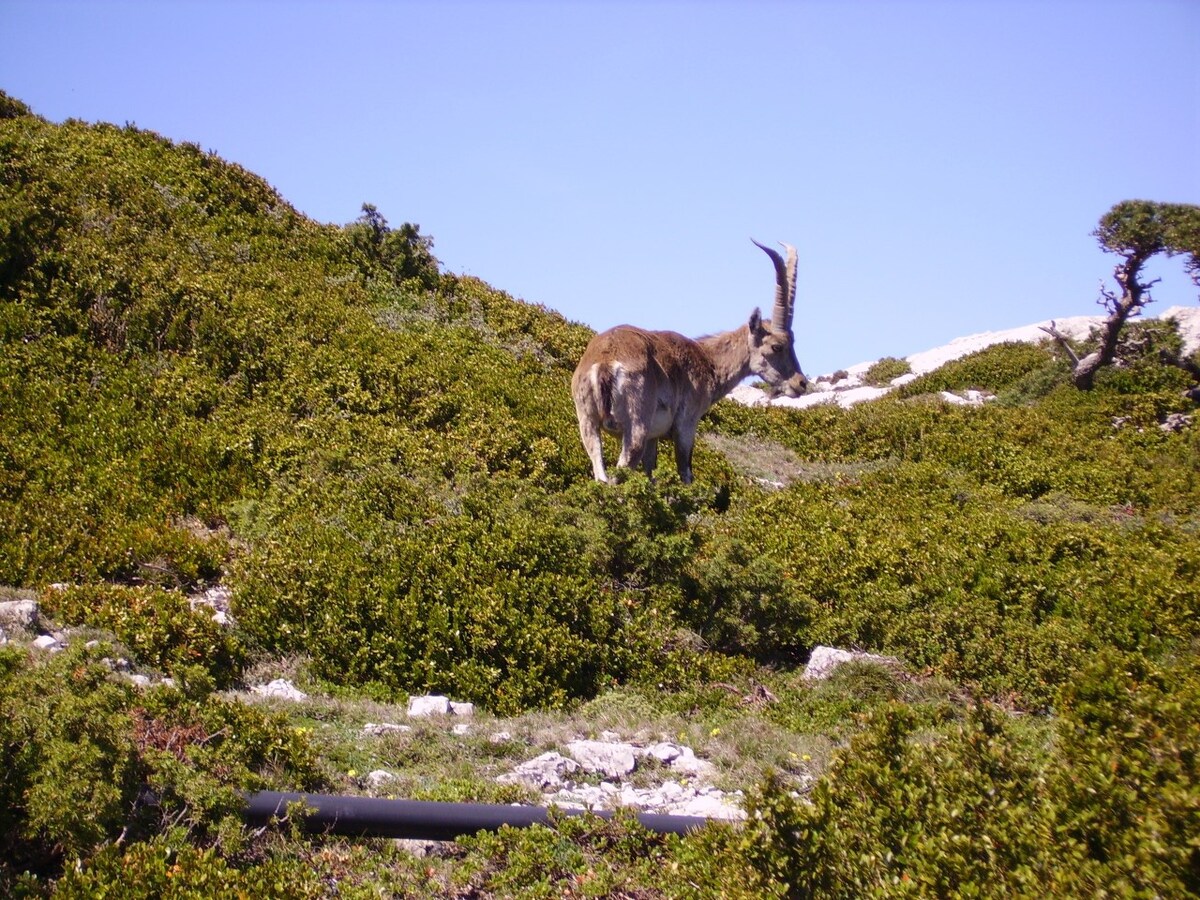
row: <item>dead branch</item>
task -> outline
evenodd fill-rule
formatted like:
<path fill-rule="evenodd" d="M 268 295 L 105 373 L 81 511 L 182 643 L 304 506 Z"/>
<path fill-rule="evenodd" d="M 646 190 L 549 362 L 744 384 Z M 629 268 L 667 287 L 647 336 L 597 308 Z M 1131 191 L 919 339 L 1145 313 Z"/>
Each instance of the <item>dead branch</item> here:
<path fill-rule="evenodd" d="M 1045 332 L 1059 344 L 1069 357 L 1073 366 L 1077 366 L 1079 362 L 1078 356 L 1068 342 L 1068 338 L 1057 329 L 1055 321 L 1052 319 L 1049 326 L 1039 326 L 1041 330 Z"/>

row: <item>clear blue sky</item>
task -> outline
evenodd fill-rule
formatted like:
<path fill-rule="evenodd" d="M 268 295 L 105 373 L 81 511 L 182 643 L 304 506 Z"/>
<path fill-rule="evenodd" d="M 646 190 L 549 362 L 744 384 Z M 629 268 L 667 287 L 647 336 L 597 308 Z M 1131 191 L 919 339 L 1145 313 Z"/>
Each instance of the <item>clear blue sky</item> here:
<path fill-rule="evenodd" d="M 625 321 L 697 335 L 734 326 L 773 297 L 770 265 L 748 239 L 793 242 L 799 250 L 798 356 L 810 376 L 883 355 L 905 355 L 972 332 L 1017 326 L 1048 317 L 1095 313 L 1098 281 L 1110 277 L 1114 260 L 1100 252 L 1089 232 L 1111 204 L 1129 197 L 1200 204 L 1200 2 L 1193 0 L 782 2 L 249 2 L 81 2 L 0 0 L 0 86 L 49 119 L 127 122 L 213 150 L 263 176 L 300 210 L 321 221 L 347 223 L 373 202 L 392 223 L 419 222 L 444 265 L 600 329 Z M 1198 302 L 1176 259 L 1161 266 L 1155 307 Z"/>

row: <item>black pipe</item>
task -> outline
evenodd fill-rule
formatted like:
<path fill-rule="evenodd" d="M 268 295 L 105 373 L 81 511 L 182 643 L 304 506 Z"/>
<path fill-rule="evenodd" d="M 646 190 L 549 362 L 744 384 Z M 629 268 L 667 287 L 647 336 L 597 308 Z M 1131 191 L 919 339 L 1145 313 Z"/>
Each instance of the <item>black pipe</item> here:
<path fill-rule="evenodd" d="M 301 826 L 308 833 L 329 833 L 348 836 L 402 838 L 447 841 L 482 831 L 494 831 L 504 825 L 523 827 L 550 823 L 550 810 L 544 807 L 396 800 L 362 797 L 262 791 L 250 795 L 244 815 L 247 825 L 260 826 L 285 817 L 288 803 L 302 802 L 308 807 Z M 648 830 L 665 834 L 684 834 L 704 827 L 710 820 L 700 817 L 642 813 L 637 815 L 638 822 Z M 557 810 L 563 815 L 583 815 L 583 810 Z M 613 814 L 608 811 L 596 811 L 595 815 L 608 820 Z"/>

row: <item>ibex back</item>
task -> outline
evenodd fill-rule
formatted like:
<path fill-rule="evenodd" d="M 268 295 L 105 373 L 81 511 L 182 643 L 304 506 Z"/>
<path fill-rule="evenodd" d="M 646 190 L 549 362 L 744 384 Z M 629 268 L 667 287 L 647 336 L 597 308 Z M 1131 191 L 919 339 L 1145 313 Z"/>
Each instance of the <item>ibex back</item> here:
<path fill-rule="evenodd" d="M 773 319 L 764 320 L 755 308 L 747 323 L 729 331 L 693 340 L 671 331 L 649 331 L 629 325 L 619 325 L 592 338 L 571 379 L 581 438 L 597 480 L 607 481 L 602 453 L 601 430 L 621 437 L 620 467 L 642 467 L 649 476 L 656 469 L 658 441 L 664 437 L 673 441 L 678 472 L 684 483 L 693 481 L 691 462 L 698 423 L 711 406 L 751 373 L 760 376 L 773 389 L 794 398 L 807 390 L 807 381 L 795 357 L 792 327 L 796 271 L 796 250 L 785 244 L 787 262 L 774 250 L 754 242 L 771 257 L 777 274 Z"/>

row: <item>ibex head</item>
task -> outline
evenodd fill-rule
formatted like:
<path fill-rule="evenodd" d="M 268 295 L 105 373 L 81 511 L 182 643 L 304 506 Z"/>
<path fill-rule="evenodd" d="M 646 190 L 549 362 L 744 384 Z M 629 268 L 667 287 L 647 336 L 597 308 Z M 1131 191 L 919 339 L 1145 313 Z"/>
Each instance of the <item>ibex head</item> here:
<path fill-rule="evenodd" d="M 789 397 L 801 396 L 807 389 L 808 383 L 795 354 L 792 326 L 796 284 L 797 254 L 795 248 L 787 244 L 781 244 L 787 252 L 786 262 L 776 250 L 752 241 L 772 259 L 776 272 L 776 289 L 772 320 L 763 320 L 758 308 L 752 313 L 749 324 L 751 342 L 750 355 L 750 370 L 765 381 L 773 393 L 782 393 Z"/>

